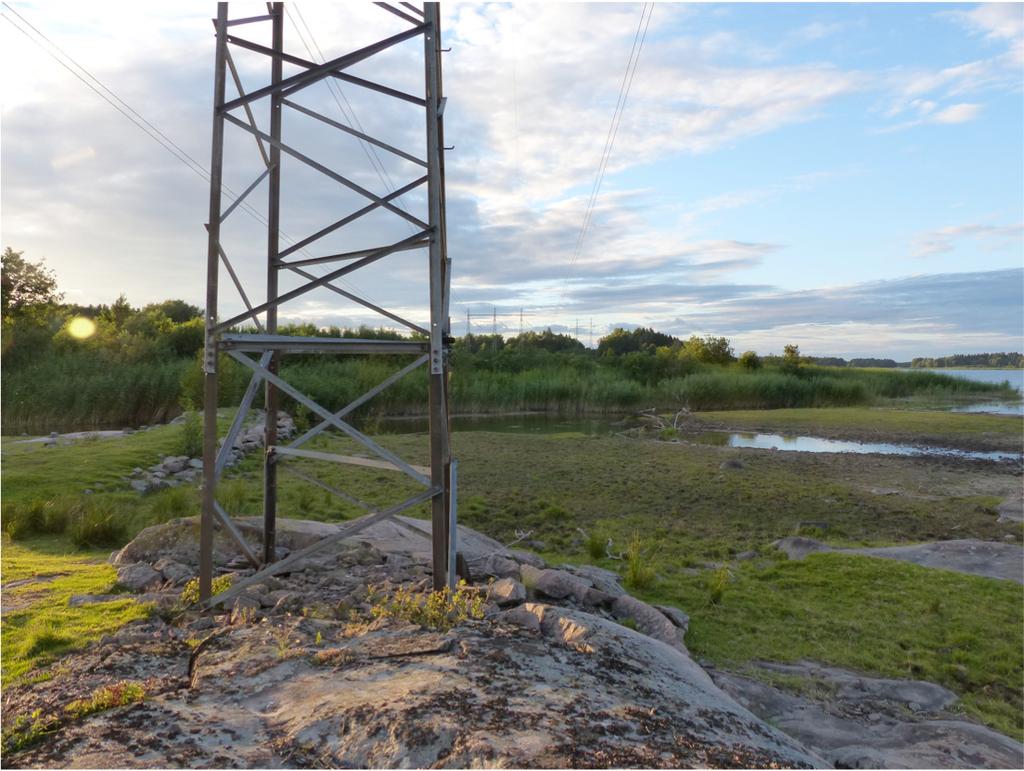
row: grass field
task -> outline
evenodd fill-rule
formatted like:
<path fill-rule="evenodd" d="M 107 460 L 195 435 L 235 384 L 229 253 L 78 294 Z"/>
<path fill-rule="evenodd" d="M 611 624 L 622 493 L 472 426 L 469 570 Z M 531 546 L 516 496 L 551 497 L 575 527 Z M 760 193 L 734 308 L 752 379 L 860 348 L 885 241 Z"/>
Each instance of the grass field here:
<path fill-rule="evenodd" d="M 690 446 L 574 434 L 535 435 L 470 432 L 453 436 L 454 452 L 460 460 L 460 521 L 507 543 L 522 529 L 551 562 L 593 562 L 626 574 L 637 596 L 677 605 L 692 616 L 687 643 L 694 655 L 733 669 L 755 659 L 784 660 L 806 658 L 886 676 L 911 677 L 942 683 L 962 696 L 964 711 L 1019 739 L 1022 730 L 1024 591 L 1020 585 L 932 570 L 885 560 L 832 553 L 790 563 L 767 545 L 809 521 L 828 523 L 816 536 L 835 544 L 882 545 L 936 539 L 1022 537 L 1020 524 L 997 524 L 994 507 L 1021 483 L 1006 466 L 914 458 L 820 455 Z M 68 574 L 5 591 L 5 604 L 13 599 L 22 606 L 4 617 L 4 681 L 31 676 L 34 668 L 146 611 L 128 599 L 74 609 L 67 602 L 74 593 L 105 593 L 114 579 L 104 551 L 75 552 L 65 536 L 4 542 L 3 583 L 55 572 Z M 197 512 L 197 492 L 182 487 L 141 498 L 129 492 L 120 477 L 175 447 L 177 427 L 163 427 L 122 439 L 89 441 L 52 449 L 3 441 L 4 505 L 26 505 L 39 497 L 76 495 L 90 487 L 94 500 L 116 502 L 125 519 L 125 538 L 144 525 Z M 390 503 L 419 488 L 394 472 L 331 466 L 301 459 L 295 465 L 375 504 Z M 328 520 L 355 517 L 363 512 L 286 473 L 280 473 L 280 515 Z M 232 514 L 257 514 L 261 503 L 259 454 L 251 456 L 222 484 L 220 499 Z M 915 418 L 870 411 L 842 411 L 831 420 L 848 425 L 914 425 Z M 416 464 L 427 460 L 427 443 L 424 435 L 393 435 L 379 440 Z M 629 559 L 615 560 L 590 550 L 610 538 L 615 552 L 632 550 L 643 570 L 630 571 Z M 355 450 L 348 441 L 324 439 L 319 446 L 340 452 Z M 977 422 L 978 431 L 991 433 L 986 416 L 954 416 Z M 760 556 L 739 562 L 735 556 L 750 549 Z M 798 411 L 823 424 L 820 411 Z M 721 466 L 728 458 L 741 461 L 739 469 Z"/>

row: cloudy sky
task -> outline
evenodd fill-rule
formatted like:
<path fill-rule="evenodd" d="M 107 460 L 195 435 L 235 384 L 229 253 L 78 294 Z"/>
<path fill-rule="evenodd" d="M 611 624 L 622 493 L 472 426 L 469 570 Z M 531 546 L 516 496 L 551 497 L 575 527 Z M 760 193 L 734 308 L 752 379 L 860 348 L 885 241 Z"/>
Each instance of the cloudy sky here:
<path fill-rule="evenodd" d="M 727 335 L 738 350 L 778 351 L 790 341 L 813 354 L 914 356 L 988 350 L 1020 350 L 1024 294 L 1024 6 L 1018 4 L 654 4 L 648 24 L 643 4 L 445 4 L 443 8 L 444 61 L 449 248 L 454 265 L 453 330 L 462 335 L 470 309 L 474 331 L 490 331 L 495 308 L 500 332 L 529 328 L 579 331 L 585 343 L 615 326 L 649 325 L 668 332 Z M 12 2 L 3 6 L 2 243 L 52 266 L 69 301 L 110 302 L 123 291 L 135 305 L 176 297 L 203 304 L 210 131 L 214 3 Z M 287 4 L 286 49 L 306 59 L 333 58 L 409 25 L 370 4 L 303 2 Z M 421 177 L 421 167 L 358 142 L 290 108 L 283 119 L 286 142 L 380 195 Z M 295 101 L 422 156 L 423 110 L 352 85 L 320 83 L 296 95 Z M 291 159 L 283 163 L 282 243 L 291 244 L 361 207 L 366 200 Z M 426 316 L 426 259 L 423 250 L 395 254 L 341 285 L 416 321 Z M 225 224 L 224 245 L 255 299 L 264 283 L 263 184 Z M 385 244 L 412 235 L 414 226 L 388 212 L 378 212 L 292 256 L 299 259 Z M 422 94 L 422 43 L 418 38 L 352 68 L 350 73 Z M 282 308 L 283 318 L 340 324 L 379 323 L 379 318 L 323 289 Z M 228 126 L 226 183 L 237 194 L 259 175 L 261 162 L 252 136 Z M 598 197 L 582 242 L 581 229 L 637 33 L 646 31 Z M 49 54 L 68 55 L 177 146 L 178 159 L 86 86 L 90 76 Z M 239 51 L 235 58 L 247 91 L 266 82 L 268 66 L 260 56 Z M 243 308 L 224 278 L 221 305 L 225 316 Z M 420 190 L 399 198 L 407 212 L 425 217 Z M 266 42 L 266 23 L 233 28 L 252 41 Z M 261 13 L 257 3 L 231 3 L 232 17 Z M 266 103 L 257 102 L 257 123 L 267 128 Z M 284 289 L 301 280 L 284 273 Z"/>

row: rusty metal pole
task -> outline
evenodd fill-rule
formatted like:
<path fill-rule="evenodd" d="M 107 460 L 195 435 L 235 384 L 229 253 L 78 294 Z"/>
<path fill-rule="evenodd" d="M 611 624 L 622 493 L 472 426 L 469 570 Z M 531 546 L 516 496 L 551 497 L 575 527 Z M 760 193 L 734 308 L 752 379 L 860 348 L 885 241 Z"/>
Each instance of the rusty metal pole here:
<path fill-rule="evenodd" d="M 218 383 L 217 364 L 217 339 L 216 335 L 222 186 L 224 132 L 223 106 L 225 97 L 228 4 L 220 1 L 217 9 L 210 196 L 209 205 L 207 278 L 207 291 L 205 312 L 204 383 L 203 480 L 200 537 L 200 551 L 199 592 L 201 601 L 209 599 L 212 589 L 214 508 L 215 504 L 216 476 Z"/>
<path fill-rule="evenodd" d="M 270 96 L 270 129 L 271 145 L 269 151 L 270 164 L 268 206 L 267 289 L 267 302 L 276 301 L 278 294 L 278 265 L 280 213 L 282 98 L 279 90 Z M 277 443 L 277 417 L 279 402 L 279 391 L 269 380 L 265 385 L 265 419 L 264 502 L 263 562 L 268 565 L 276 559 L 277 467 L 274 448 Z M 275 54 L 283 54 L 284 3 L 276 2 L 271 5 L 272 25 L 272 48 Z M 271 64 L 271 84 L 276 86 L 281 82 L 283 74 L 283 61 L 280 56 L 274 55 Z M 266 331 L 269 335 L 277 332 L 278 313 L 277 305 L 273 304 L 267 310 Z M 275 351 L 268 366 L 271 373 L 278 374 L 280 354 Z"/>
<path fill-rule="evenodd" d="M 431 227 L 429 249 L 430 323 L 430 352 L 429 403 L 431 484 L 435 491 L 431 504 L 433 584 L 434 591 L 444 590 L 448 583 L 448 572 L 455 567 L 448 564 L 448 542 L 450 451 L 448 412 L 447 379 L 448 360 L 446 351 L 448 331 L 446 292 L 447 286 L 447 271 L 445 233 L 443 215 L 444 183 L 443 174 L 442 99 L 440 77 L 440 15 L 438 2 L 424 3 L 424 20 L 429 26 L 424 36 L 428 187 L 429 223 Z"/>

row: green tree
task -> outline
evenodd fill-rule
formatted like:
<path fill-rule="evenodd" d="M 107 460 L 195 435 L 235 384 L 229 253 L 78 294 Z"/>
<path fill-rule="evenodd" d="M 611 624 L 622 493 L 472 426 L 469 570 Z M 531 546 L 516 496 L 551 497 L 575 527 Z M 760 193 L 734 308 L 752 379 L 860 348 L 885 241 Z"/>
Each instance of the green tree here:
<path fill-rule="evenodd" d="M 723 337 L 706 336 L 702 338 L 694 335 L 683 343 L 681 356 L 694 359 L 703 363 L 720 364 L 728 363 L 734 360 L 733 351 L 727 338 Z"/>
<path fill-rule="evenodd" d="M 739 358 L 739 363 L 742 368 L 751 371 L 756 371 L 762 367 L 762 362 L 759 356 L 753 351 L 745 351 Z"/>
<path fill-rule="evenodd" d="M 42 308 L 47 308 L 60 302 L 63 295 L 57 291 L 57 282 L 54 273 L 43 265 L 43 260 L 37 264 L 23 258 L 23 252 L 16 252 L 7 246 L 0 258 L 2 266 L 0 282 L 2 289 L 2 315 L 6 317 L 21 314 Z"/>
<path fill-rule="evenodd" d="M 179 299 L 170 299 L 159 303 L 147 305 L 142 311 L 145 312 L 152 310 L 160 311 L 173 322 L 181 324 L 194 318 L 201 317 L 202 313 L 198 307 Z"/>

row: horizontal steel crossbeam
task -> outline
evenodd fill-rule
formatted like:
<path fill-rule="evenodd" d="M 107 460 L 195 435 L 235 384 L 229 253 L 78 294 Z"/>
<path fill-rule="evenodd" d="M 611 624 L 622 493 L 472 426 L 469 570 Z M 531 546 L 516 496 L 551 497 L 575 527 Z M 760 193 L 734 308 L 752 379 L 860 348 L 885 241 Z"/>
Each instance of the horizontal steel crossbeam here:
<path fill-rule="evenodd" d="M 222 336 L 220 347 L 226 351 L 260 352 L 270 350 L 283 353 L 377 354 L 422 354 L 427 348 L 429 343 L 403 340 L 380 340 L 349 338 L 303 337 L 284 335 L 252 334 L 231 334 Z"/>

